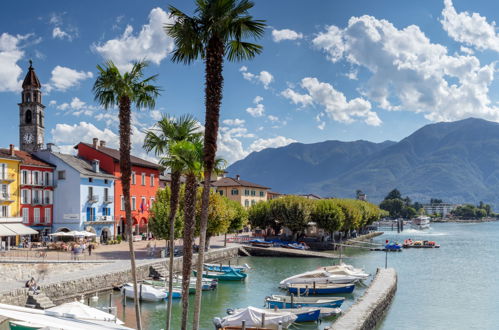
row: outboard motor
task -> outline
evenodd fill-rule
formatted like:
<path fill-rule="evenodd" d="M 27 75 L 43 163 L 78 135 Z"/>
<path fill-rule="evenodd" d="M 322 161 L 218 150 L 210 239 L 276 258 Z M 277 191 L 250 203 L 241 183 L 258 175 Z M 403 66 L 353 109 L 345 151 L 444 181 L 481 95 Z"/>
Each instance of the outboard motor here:
<path fill-rule="evenodd" d="M 213 318 L 213 323 L 216 329 L 221 329 L 222 327 L 221 321 L 222 322 L 221 318 L 217 317 L 214 317 L 216 318 Z"/>

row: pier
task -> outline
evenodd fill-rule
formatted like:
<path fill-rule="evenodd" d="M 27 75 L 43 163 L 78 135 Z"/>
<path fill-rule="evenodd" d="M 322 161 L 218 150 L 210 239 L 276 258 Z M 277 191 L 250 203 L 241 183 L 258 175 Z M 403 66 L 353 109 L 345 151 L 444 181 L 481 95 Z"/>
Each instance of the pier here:
<path fill-rule="evenodd" d="M 252 256 L 280 257 L 290 257 L 313 258 L 321 258 L 336 259 L 340 259 L 340 256 L 336 254 L 307 250 L 300 250 L 290 249 L 278 247 L 270 247 L 266 248 L 262 247 L 244 246 L 245 251 L 249 253 Z M 243 252 L 240 252 L 240 255 L 247 255 Z M 345 256 L 342 257 L 345 258 Z"/>

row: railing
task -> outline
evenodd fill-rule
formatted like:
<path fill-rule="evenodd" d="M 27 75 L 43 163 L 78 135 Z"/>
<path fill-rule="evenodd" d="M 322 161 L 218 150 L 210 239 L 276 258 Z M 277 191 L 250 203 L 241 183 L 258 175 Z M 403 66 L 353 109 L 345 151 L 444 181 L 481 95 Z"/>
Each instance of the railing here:
<path fill-rule="evenodd" d="M 109 204 L 113 203 L 113 196 L 104 196 L 103 201 L 104 204 Z"/>
<path fill-rule="evenodd" d="M 32 205 L 42 205 L 42 201 L 43 202 L 41 198 L 33 198 L 31 202 Z"/>
<path fill-rule="evenodd" d="M 16 177 L 16 175 L 14 174 L 0 174 L 0 181 L 7 181 L 11 182 L 15 181 Z"/>
<path fill-rule="evenodd" d="M 96 195 L 88 195 L 87 200 L 89 201 L 87 202 L 93 203 L 97 203 L 98 201 L 98 196 Z"/>
<path fill-rule="evenodd" d="M 0 201 L 11 201 L 10 195 L 7 193 L 0 193 Z"/>
<path fill-rule="evenodd" d="M 98 221 L 104 221 L 113 222 L 113 217 L 109 215 L 110 216 L 100 216 L 98 219 Z"/>

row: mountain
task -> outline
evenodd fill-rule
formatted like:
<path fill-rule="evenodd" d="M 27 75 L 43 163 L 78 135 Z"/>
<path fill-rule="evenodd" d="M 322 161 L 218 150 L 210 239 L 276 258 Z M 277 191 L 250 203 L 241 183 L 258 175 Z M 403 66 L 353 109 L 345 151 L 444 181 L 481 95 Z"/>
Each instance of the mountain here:
<path fill-rule="evenodd" d="M 228 168 L 229 175 L 240 174 L 244 179 L 269 186 L 274 191 L 299 194 L 312 193 L 322 196 L 354 197 L 356 189 L 362 189 L 371 201 L 379 203 L 391 189 L 396 188 L 413 199 L 422 202 L 427 202 L 431 198 L 439 198 L 451 203 L 476 203 L 483 201 L 499 207 L 499 201 L 496 197 L 499 190 L 499 124 L 479 119 L 471 118 L 460 121 L 431 124 L 423 127 L 399 142 L 386 141 L 382 143 L 363 141 L 346 142 L 332 141 L 310 144 L 295 143 L 281 148 L 271 148 L 252 153 Z"/>

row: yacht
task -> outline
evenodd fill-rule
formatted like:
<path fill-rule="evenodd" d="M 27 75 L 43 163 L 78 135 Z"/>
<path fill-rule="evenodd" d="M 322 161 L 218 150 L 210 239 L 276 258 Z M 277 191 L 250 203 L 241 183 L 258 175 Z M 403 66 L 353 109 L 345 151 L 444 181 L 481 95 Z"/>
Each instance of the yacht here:
<path fill-rule="evenodd" d="M 430 217 L 426 216 L 419 216 L 411 220 L 411 227 L 418 230 L 427 229 L 431 228 L 430 227 Z"/>

